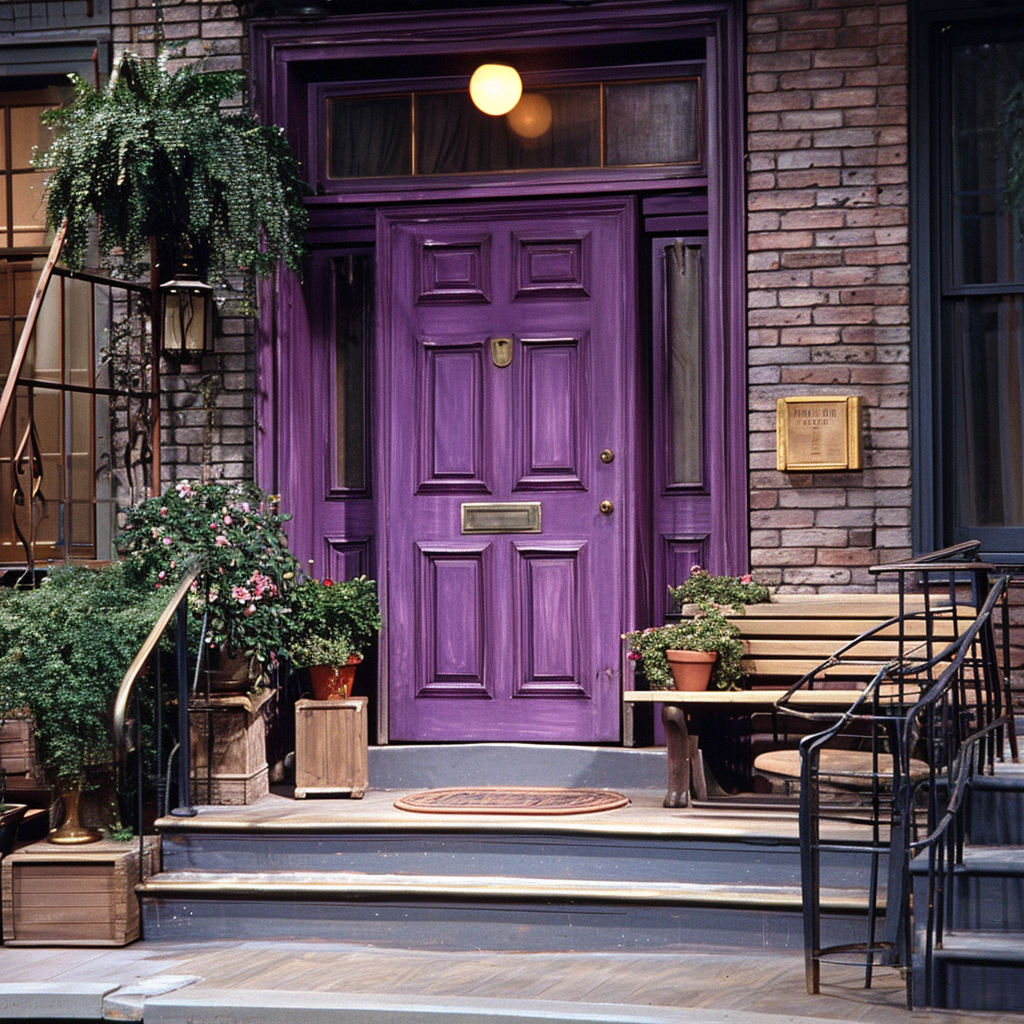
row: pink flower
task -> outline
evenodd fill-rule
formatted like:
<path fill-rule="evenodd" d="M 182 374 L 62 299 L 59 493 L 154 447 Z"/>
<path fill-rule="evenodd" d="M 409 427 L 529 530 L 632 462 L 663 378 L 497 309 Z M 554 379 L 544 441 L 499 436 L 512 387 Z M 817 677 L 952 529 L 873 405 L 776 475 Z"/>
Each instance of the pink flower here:
<path fill-rule="evenodd" d="M 642 659 L 642 655 L 634 651 L 629 651 L 626 657 L 630 660 L 638 661 Z"/>
<path fill-rule="evenodd" d="M 231 525 L 233 521 L 231 515 L 226 515 L 222 518 L 225 525 Z"/>
<path fill-rule="evenodd" d="M 214 542 L 217 547 L 230 546 L 230 542 L 226 536 L 222 534 L 216 536 Z"/>
<path fill-rule="evenodd" d="M 169 546 L 173 543 L 170 537 L 164 537 L 162 541 L 162 542 L 165 546 Z"/>
<path fill-rule="evenodd" d="M 164 579 L 166 576 L 166 572 L 161 570 L 158 574 L 158 579 Z"/>
<path fill-rule="evenodd" d="M 159 511 L 160 516 L 165 517 L 168 515 L 168 511 L 167 507 L 162 507 Z"/>
<path fill-rule="evenodd" d="M 750 584 L 752 581 L 752 575 L 748 573 L 740 576 L 740 583 L 745 584 Z"/>
<path fill-rule="evenodd" d="M 209 525 L 210 530 L 215 530 L 219 529 L 219 524 L 217 522 L 213 522 L 209 523 Z"/>
<path fill-rule="evenodd" d="M 697 563 L 691 566 L 690 571 L 691 575 L 696 574 L 702 571 L 701 567 Z"/>
<path fill-rule="evenodd" d="M 326 587 L 330 587 L 334 585 L 333 580 L 327 578 L 323 580 L 323 585 Z"/>

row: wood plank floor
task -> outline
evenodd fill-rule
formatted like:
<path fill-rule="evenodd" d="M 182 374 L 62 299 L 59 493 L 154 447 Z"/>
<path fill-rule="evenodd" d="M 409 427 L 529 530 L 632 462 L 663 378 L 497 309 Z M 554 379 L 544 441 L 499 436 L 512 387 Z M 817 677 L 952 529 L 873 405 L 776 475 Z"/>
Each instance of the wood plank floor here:
<path fill-rule="evenodd" d="M 825 965 L 822 995 L 809 997 L 804 991 L 801 954 L 573 954 L 432 953 L 310 943 L 271 944 L 254 942 L 187 945 L 142 942 L 122 950 L 34 949 L 0 947 L 0 991 L 5 982 L 37 983 L 116 982 L 128 990 L 141 984 L 157 991 L 163 978 L 175 985 L 198 979 L 178 992 L 200 1000 L 204 994 L 236 991 L 250 1000 L 261 991 L 420 998 L 431 1004 L 446 998 L 524 1003 L 541 1000 L 626 1006 L 756 1013 L 784 1024 L 795 1016 L 831 1021 L 864 1021 L 873 1024 L 905 1024 L 909 1019 L 926 1024 L 965 1024 L 982 1021 L 992 1024 L 1020 1024 L 1020 1015 L 917 1011 L 911 1019 L 904 1007 L 903 985 L 897 970 L 878 969 L 873 989 L 864 990 L 859 969 Z"/>

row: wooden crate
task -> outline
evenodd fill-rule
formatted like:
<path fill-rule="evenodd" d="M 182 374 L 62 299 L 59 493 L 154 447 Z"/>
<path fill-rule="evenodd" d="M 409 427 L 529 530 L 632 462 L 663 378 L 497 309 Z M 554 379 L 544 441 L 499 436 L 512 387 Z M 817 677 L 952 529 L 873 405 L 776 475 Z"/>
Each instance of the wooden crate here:
<path fill-rule="evenodd" d="M 368 760 L 367 697 L 356 697 L 351 699 L 319 701 L 301 698 L 296 704 L 295 796 L 348 794 L 354 798 L 362 798 L 368 786 Z"/>
<path fill-rule="evenodd" d="M 139 842 L 121 843 L 107 841 L 66 848 L 43 840 L 17 850 L 2 861 L 3 939 L 7 945 L 124 946 L 140 937 L 140 912 L 135 887 L 139 880 Z M 155 838 L 146 839 L 147 876 L 158 869 L 159 844 Z"/>
<path fill-rule="evenodd" d="M 266 755 L 266 726 L 262 708 L 273 695 L 272 691 L 267 690 L 255 695 L 214 697 L 190 705 L 191 770 L 191 798 L 194 803 L 212 805 L 244 805 L 252 803 L 269 793 L 269 776 Z"/>
<path fill-rule="evenodd" d="M 30 775 L 38 778 L 39 772 L 37 760 L 33 718 L 11 718 L 0 722 L 0 767 L 4 768 L 9 775 Z"/>

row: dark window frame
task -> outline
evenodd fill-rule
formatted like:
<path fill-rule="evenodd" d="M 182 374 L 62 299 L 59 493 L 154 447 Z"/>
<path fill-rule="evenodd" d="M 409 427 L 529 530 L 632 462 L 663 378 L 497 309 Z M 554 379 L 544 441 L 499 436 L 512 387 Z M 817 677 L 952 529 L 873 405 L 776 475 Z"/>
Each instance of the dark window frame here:
<path fill-rule="evenodd" d="M 1007 296 L 1024 292 L 1020 284 L 974 285 L 953 283 L 949 240 L 952 212 L 950 169 L 942 134 L 949 125 L 945 119 L 949 110 L 947 40 L 961 43 L 967 38 L 998 38 L 1010 20 L 1020 25 L 1017 0 L 996 0 L 970 7 L 947 0 L 911 0 L 911 137 L 910 160 L 911 241 L 912 464 L 913 470 L 912 526 L 914 547 L 919 551 L 932 550 L 969 538 L 979 539 L 986 558 L 1005 563 L 1024 563 L 1024 527 L 979 527 L 956 523 L 954 479 L 944 460 L 955 439 L 954 412 L 952 400 L 953 354 L 942 342 L 953 316 L 943 310 L 953 299 L 974 296 Z"/>

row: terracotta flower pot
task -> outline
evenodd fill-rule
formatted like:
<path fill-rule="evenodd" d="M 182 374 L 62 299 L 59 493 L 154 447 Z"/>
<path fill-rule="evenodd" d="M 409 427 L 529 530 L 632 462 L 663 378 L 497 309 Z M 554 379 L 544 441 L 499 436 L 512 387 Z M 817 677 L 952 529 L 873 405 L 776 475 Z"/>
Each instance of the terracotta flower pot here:
<path fill-rule="evenodd" d="M 351 694 L 356 668 L 362 659 L 356 655 L 350 655 L 345 666 L 318 665 L 309 667 L 311 688 L 314 700 L 326 700 L 345 699 Z"/>
<path fill-rule="evenodd" d="M 703 652 L 680 650 L 667 650 L 666 655 L 675 685 L 676 690 L 693 692 L 707 690 L 718 656 L 717 652 Z"/>

